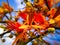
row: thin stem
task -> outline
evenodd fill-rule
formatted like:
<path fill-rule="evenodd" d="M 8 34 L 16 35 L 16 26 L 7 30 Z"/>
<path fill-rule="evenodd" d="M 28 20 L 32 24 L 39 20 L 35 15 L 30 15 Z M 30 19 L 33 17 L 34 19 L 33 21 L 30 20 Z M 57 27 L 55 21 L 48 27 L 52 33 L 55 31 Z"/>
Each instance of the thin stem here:
<path fill-rule="evenodd" d="M 30 38 L 28 42 L 26 42 L 26 44 L 33 40 L 34 39 L 39 38 L 41 36 L 39 35 L 33 38 Z"/>
<path fill-rule="evenodd" d="M 9 7 L 9 2 L 10 1 L 6 0 L 8 4 Z"/>
<path fill-rule="evenodd" d="M 56 27 L 53 28 L 60 30 L 60 28 Z"/>
<path fill-rule="evenodd" d="M 50 8 L 47 1 L 48 0 L 44 0 L 46 5 L 50 11 Z"/>
<path fill-rule="evenodd" d="M 0 23 L 8 23 L 5 21 L 0 21 Z"/>
<path fill-rule="evenodd" d="M 57 17 L 60 13 L 60 5 L 57 9 L 57 10 L 53 18 Z"/>
<path fill-rule="evenodd" d="M 26 44 L 33 40 L 34 39 L 41 37 L 41 35 L 37 35 L 36 37 L 32 38 L 31 37 L 27 43 L 26 41 Z M 44 33 L 47 34 L 49 32 L 47 31 Z M 41 34 L 44 36 L 47 36 L 45 35 Z M 43 39 L 42 38 L 42 40 L 43 40 Z"/>
<path fill-rule="evenodd" d="M 9 13 L 10 15 L 10 19 L 12 19 L 12 15 L 13 14 Z"/>
<path fill-rule="evenodd" d="M 5 17 L 9 20 L 10 20 L 6 14 Z"/>
<path fill-rule="evenodd" d="M 12 30 L 5 32 L 2 34 L 0 34 L 1 38 L 4 34 L 8 33 L 12 32 L 10 31 Z"/>

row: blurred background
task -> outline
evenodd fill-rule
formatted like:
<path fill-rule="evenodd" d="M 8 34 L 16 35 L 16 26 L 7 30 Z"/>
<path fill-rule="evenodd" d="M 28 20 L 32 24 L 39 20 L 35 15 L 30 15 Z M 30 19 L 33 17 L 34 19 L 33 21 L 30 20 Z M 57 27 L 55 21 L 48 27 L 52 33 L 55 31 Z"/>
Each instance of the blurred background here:
<path fill-rule="evenodd" d="M 58 29 L 56 29 L 56 30 L 53 35 L 52 33 L 51 33 L 44 37 L 43 40 L 44 40 L 52 45 L 60 45 L 60 30 Z M 15 11 L 22 10 L 23 10 L 26 5 L 23 1 L 24 0 L 8 0 L 10 6 L 12 6 Z M 0 41 L 0 45 L 12 45 L 13 40 L 14 42 L 15 36 L 13 36 L 13 38 L 6 37 L 11 34 L 9 33 L 7 34 L 6 33 L 2 39 L 1 38 Z M 2 2 L 6 2 L 6 0 L 0 0 L 0 7 L 2 4 Z M 1 31 L 5 29 L 1 28 L 0 29 L 0 34 L 4 32 L 3 31 Z M 60 1 L 57 5 L 56 3 L 56 6 L 60 6 Z M 3 39 L 6 39 L 4 43 L 1 41 Z M 31 45 L 33 43 L 29 42 L 28 45 Z M 33 0 L 29 0 L 29 1 L 33 3 Z M 12 12 L 13 16 L 17 14 L 14 14 L 14 12 Z M 18 20 L 21 22 L 22 20 L 23 19 Z M 20 3 L 23 2 L 23 4 Z M 0 25 L 2 25 L 1 23 Z M 14 33 L 13 31 L 12 33 Z M 8 15 L 8 14 L 7 13 L 7 15 Z"/>

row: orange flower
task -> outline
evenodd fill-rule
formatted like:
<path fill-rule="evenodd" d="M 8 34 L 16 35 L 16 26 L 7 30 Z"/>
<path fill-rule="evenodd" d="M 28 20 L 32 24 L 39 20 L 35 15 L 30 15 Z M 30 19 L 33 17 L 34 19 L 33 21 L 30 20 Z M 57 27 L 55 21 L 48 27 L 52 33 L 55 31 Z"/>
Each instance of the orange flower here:
<path fill-rule="evenodd" d="M 48 0 L 48 4 L 50 8 L 53 6 L 54 2 L 54 0 Z"/>
<path fill-rule="evenodd" d="M 39 0 L 39 3 L 38 4 L 42 6 L 43 5 L 45 4 L 44 0 Z"/>
<path fill-rule="evenodd" d="M 48 17 L 53 18 L 57 10 L 54 8 L 51 9 L 51 10 L 47 12 L 47 15 L 51 15 Z"/>
<path fill-rule="evenodd" d="M 2 5 L 2 6 L 5 10 L 5 12 L 10 12 L 14 10 L 8 5 L 8 4 L 3 2 Z"/>
<path fill-rule="evenodd" d="M 1 6 L 0 9 L 0 14 L 4 14 L 4 10 Z"/>
<path fill-rule="evenodd" d="M 44 0 L 35 0 L 35 5 L 42 6 L 45 4 Z M 39 3 L 36 3 L 37 2 Z"/>

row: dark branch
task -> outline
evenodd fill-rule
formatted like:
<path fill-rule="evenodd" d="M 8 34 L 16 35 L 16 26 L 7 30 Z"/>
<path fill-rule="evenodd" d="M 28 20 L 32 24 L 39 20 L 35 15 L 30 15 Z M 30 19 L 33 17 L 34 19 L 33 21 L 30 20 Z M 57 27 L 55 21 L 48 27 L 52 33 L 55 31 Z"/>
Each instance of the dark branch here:
<path fill-rule="evenodd" d="M 9 2 L 10 1 L 6 0 L 8 4 L 9 7 Z"/>
<path fill-rule="evenodd" d="M 53 28 L 60 30 L 60 28 L 56 27 Z"/>
<path fill-rule="evenodd" d="M 41 36 L 39 35 L 33 38 L 30 38 L 28 42 L 26 42 L 26 44 L 33 40 L 34 39 L 39 38 Z"/>
<path fill-rule="evenodd" d="M 47 1 L 48 0 L 44 0 L 46 5 L 50 11 L 50 8 Z"/>
<path fill-rule="evenodd" d="M 41 35 L 38 35 L 36 37 L 33 38 L 30 38 L 28 42 L 26 42 L 26 44 L 28 43 L 34 39 L 41 37 L 41 36 L 46 36 L 47 35 L 41 34 Z M 48 31 L 44 32 L 46 34 L 48 33 Z M 44 41 L 44 40 L 42 39 Z M 43 37 L 42 37 L 43 38 Z"/>
<path fill-rule="evenodd" d="M 5 17 L 9 20 L 11 19 L 7 18 L 9 17 L 5 15 Z"/>
<path fill-rule="evenodd" d="M 12 30 L 5 32 L 2 34 L 0 34 L 0 37 L 3 37 L 4 34 L 12 32 L 10 31 Z"/>
<path fill-rule="evenodd" d="M 15 12 L 19 12 L 17 11 L 12 11 Z"/>
<path fill-rule="evenodd" d="M 0 23 L 8 23 L 5 21 L 0 21 Z"/>
<path fill-rule="evenodd" d="M 57 10 L 53 18 L 57 17 L 60 13 L 60 5 L 57 9 Z"/>
<path fill-rule="evenodd" d="M 34 39 L 39 38 L 41 35 L 39 35 L 33 38 L 30 38 L 28 42 L 26 42 L 26 44 L 33 40 Z M 48 34 L 49 33 L 48 30 L 43 34 L 41 34 L 44 36 L 47 36 L 45 35 L 44 34 Z M 53 28 L 58 29 L 60 30 L 60 28 L 56 27 Z M 48 43 L 42 39 L 45 43 L 50 44 Z"/>

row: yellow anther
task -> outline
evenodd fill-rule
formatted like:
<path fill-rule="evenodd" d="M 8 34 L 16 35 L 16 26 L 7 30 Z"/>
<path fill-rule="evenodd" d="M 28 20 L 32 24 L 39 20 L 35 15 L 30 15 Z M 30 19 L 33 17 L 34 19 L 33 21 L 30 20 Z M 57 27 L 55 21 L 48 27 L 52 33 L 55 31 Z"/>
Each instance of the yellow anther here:
<path fill-rule="evenodd" d="M 0 14 L 4 12 L 4 9 L 0 7 Z"/>
<path fill-rule="evenodd" d="M 60 21 L 60 15 L 58 15 L 55 19 L 56 22 Z"/>
<path fill-rule="evenodd" d="M 50 27 L 49 29 L 48 27 L 48 31 L 53 31 L 54 33 L 55 29 L 55 28 Z"/>
<path fill-rule="evenodd" d="M 50 24 L 54 24 L 55 22 L 55 20 L 54 19 L 50 19 L 49 22 Z"/>

